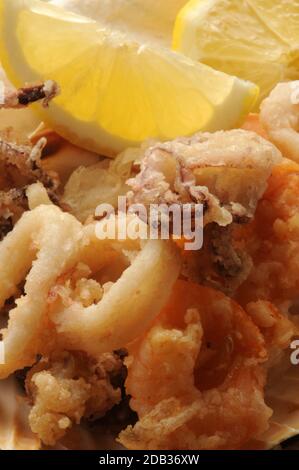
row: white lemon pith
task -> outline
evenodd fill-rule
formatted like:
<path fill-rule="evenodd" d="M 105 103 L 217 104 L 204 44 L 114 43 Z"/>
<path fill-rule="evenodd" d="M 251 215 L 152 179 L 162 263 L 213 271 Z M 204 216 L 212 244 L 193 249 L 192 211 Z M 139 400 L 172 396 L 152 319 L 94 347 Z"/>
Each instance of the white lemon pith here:
<path fill-rule="evenodd" d="M 260 99 L 266 96 L 275 85 L 280 81 L 299 78 L 299 2 L 287 0 L 190 0 L 182 9 L 177 16 L 173 36 L 173 48 L 178 51 L 187 55 L 194 60 L 200 61 L 217 69 L 257 83 L 261 90 Z"/>
<path fill-rule="evenodd" d="M 0 0 L 1 39 L 0 43 L 0 57 L 11 81 L 18 86 L 26 82 L 49 79 L 56 80 L 61 87 L 61 95 L 54 100 L 49 109 L 42 111 L 42 118 L 67 139 L 82 146 L 108 155 L 112 155 L 127 147 L 137 145 L 147 138 L 170 139 L 183 135 L 188 135 L 200 130 L 226 129 L 235 126 L 254 104 L 258 91 L 255 85 L 221 73 L 162 47 L 141 43 L 118 31 L 91 19 L 68 12 L 58 7 L 36 0 Z"/>

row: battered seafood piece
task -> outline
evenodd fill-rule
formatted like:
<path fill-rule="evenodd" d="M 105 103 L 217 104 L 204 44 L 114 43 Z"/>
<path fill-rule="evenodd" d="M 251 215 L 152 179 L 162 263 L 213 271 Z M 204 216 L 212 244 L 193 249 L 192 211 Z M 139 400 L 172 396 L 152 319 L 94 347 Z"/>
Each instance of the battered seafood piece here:
<path fill-rule="evenodd" d="M 298 299 L 298 254 L 299 227 L 298 204 L 299 164 L 282 158 L 279 148 L 286 153 L 285 147 L 277 140 L 278 149 L 265 138 L 277 141 L 275 111 L 282 96 L 288 98 L 293 85 L 282 84 L 263 105 L 262 125 L 257 116 L 252 116 L 245 125 L 248 129 L 205 133 L 128 151 L 112 162 L 68 144 L 49 129 L 40 126 L 31 143 L 15 141 L 7 134 L 0 139 L 0 241 L 0 306 L 4 328 L 1 332 L 5 350 L 5 363 L 0 365 L 0 378 L 12 377 L 24 385 L 31 429 L 45 445 L 52 446 L 78 429 L 89 428 L 86 423 L 103 417 L 125 397 L 134 415 L 130 425 L 120 433 L 119 440 L 127 449 L 209 450 L 249 448 L 264 439 L 271 423 L 273 405 L 264 398 L 267 379 L 285 357 L 298 328 L 287 313 L 291 304 Z M 202 203 L 204 208 L 204 248 L 195 252 L 183 251 L 184 239 L 167 240 L 117 239 L 116 233 L 103 239 L 99 235 L 111 220 L 116 226 L 122 215 L 94 218 L 95 207 L 101 202 L 117 205 L 117 197 L 129 190 L 128 203 L 179 205 Z M 20 108 L 42 98 L 45 106 L 59 91 L 56 83 L 49 81 L 39 85 L 6 92 L 2 108 Z M 279 126 L 286 139 L 297 132 L 296 109 L 285 104 L 281 111 L 293 116 Z M 74 168 L 62 198 L 58 201 L 58 172 L 65 184 Z M 134 227 L 138 218 L 131 214 L 126 222 Z M 103 428 L 111 430 L 110 422 L 103 420 Z M 43 162 L 42 157 L 51 155 L 54 159 Z M 124 346 L 128 351 L 112 352 Z M 294 151 L 293 143 L 287 150 Z"/>
<path fill-rule="evenodd" d="M 41 162 L 42 153 L 47 143 L 46 139 L 42 138 L 33 145 L 28 142 L 24 143 L 17 142 L 15 135 L 14 137 L 9 129 L 0 136 L 0 241 L 11 230 L 24 211 L 28 209 L 28 203 L 26 195 L 26 186 L 38 181 L 43 183 L 47 189 L 50 197 L 54 202 L 58 202 L 57 190 L 59 185 L 59 179 L 56 172 L 43 169 Z M 59 92 L 59 88 L 57 84 L 50 80 L 38 85 L 29 85 L 17 90 L 13 89 L 6 81 L 5 77 L 3 77 L 4 93 L 3 99 L 0 105 L 0 109 L 17 109 L 25 107 L 34 102 L 43 100 L 43 106 L 47 107 L 49 103 Z"/>
<path fill-rule="evenodd" d="M 299 163 L 299 81 L 293 81 L 295 82 L 280 83 L 276 86 L 269 96 L 261 103 L 260 118 L 261 123 L 267 132 L 270 140 L 280 149 L 284 156 L 293 160 Z"/>
<path fill-rule="evenodd" d="M 7 234 L 12 230 L 16 222 L 21 216 L 24 211 L 28 209 L 28 203 L 25 192 L 24 190 L 12 189 L 8 191 L 0 191 L 0 241 L 2 241 Z"/>
<path fill-rule="evenodd" d="M 252 269 L 248 278 L 242 285 L 238 291 L 237 298 L 242 305 L 259 299 L 268 300 L 278 305 L 290 306 L 298 298 L 299 280 L 299 214 L 299 199 L 298 195 L 299 179 L 299 164 L 286 160 L 281 164 L 275 167 L 269 181 L 267 190 L 259 203 L 254 220 L 247 226 L 235 228 L 234 235 L 236 241 L 242 250 L 252 257 L 253 261 Z"/>
<path fill-rule="evenodd" d="M 48 107 L 50 101 L 58 95 L 60 91 L 57 83 L 53 81 L 49 80 L 43 83 L 34 85 L 28 85 L 23 87 L 16 90 L 9 86 L 5 86 L 4 91 L 4 96 L 2 101 L 0 101 L 0 109 L 16 109 L 25 107 L 37 101 L 42 101 L 43 107 Z"/>
<path fill-rule="evenodd" d="M 97 235 L 95 223 L 84 226 L 73 216 L 63 211 L 45 199 L 42 192 L 42 205 L 38 205 L 36 192 L 40 193 L 39 185 L 32 185 L 30 197 L 33 210 L 24 213 L 12 232 L 8 234 L 0 244 L 0 308 L 4 305 L 6 300 L 17 294 L 19 284 L 25 282 L 23 295 L 16 300 L 16 307 L 10 311 L 7 328 L 2 331 L 5 350 L 5 364 L 0 364 L 0 377 L 5 378 L 15 371 L 35 363 L 37 354 L 48 355 L 58 347 L 59 349 L 84 351 L 93 356 L 121 348 L 144 332 L 163 307 L 179 274 L 181 263 L 180 255 L 176 247 L 171 241 L 159 240 L 149 240 L 143 245 L 137 240 L 100 239 Z M 105 290 L 92 276 L 109 267 L 111 272 L 115 259 L 120 263 L 112 279 L 108 277 L 108 281 L 112 281 L 109 290 Z M 123 249 L 135 256 L 124 255 Z M 138 218 L 132 216 L 131 222 Z M 161 294 L 161 284 L 164 288 Z"/>
<path fill-rule="evenodd" d="M 255 133 L 243 130 L 232 130 L 232 131 L 198 134 L 191 138 L 178 139 L 164 144 L 156 144 L 145 151 L 145 155 L 141 162 L 141 172 L 127 182 L 132 189 L 128 194 L 129 204 L 167 204 L 202 203 L 204 210 L 204 249 L 197 253 L 184 254 L 185 267 L 184 272 L 186 278 L 215 287 L 227 293 L 233 293 L 247 277 L 251 268 L 251 259 L 236 246 L 231 236 L 232 224 L 245 224 L 253 217 L 258 201 L 264 192 L 273 166 L 281 161 L 280 152 L 270 143 Z"/>
<path fill-rule="evenodd" d="M 61 184 L 60 190 L 64 187 L 70 177 L 76 170 L 78 171 L 94 165 L 98 163 L 100 159 L 98 155 L 76 146 L 67 141 L 66 140 L 44 125 L 41 125 L 30 137 L 31 142 L 34 144 L 38 142 L 41 138 L 46 138 L 47 144 L 43 152 L 41 164 L 44 171 L 48 173 L 57 173 Z M 85 198 L 88 194 L 88 188 L 85 188 Z M 67 200 L 65 204 L 69 205 Z"/>
<path fill-rule="evenodd" d="M 77 261 L 86 264 L 90 269 L 90 275 L 98 273 L 102 270 L 113 267 L 113 260 L 122 260 L 125 252 L 126 263 L 120 271 L 110 279 L 109 289 L 104 291 L 104 295 L 90 304 L 85 306 L 82 300 L 69 295 L 63 296 L 57 295 L 57 285 L 53 285 L 49 300 L 49 315 L 61 340 L 68 350 L 80 349 L 91 355 L 96 356 L 101 353 L 121 348 L 146 331 L 149 326 L 159 313 L 167 301 L 173 285 L 178 278 L 181 266 L 181 259 L 179 251 L 172 241 L 167 240 L 148 240 L 143 244 L 140 239 L 132 240 L 128 238 L 122 240 L 108 239 L 102 240 L 97 237 L 94 224 L 90 224 L 82 228 L 82 241 Z M 128 223 L 141 222 L 136 217 L 132 216 Z M 99 229 L 108 222 L 104 219 L 98 225 Z M 66 270 L 66 281 L 69 274 Z"/>
<path fill-rule="evenodd" d="M 235 227 L 240 224 L 234 223 L 225 227 L 212 223 L 205 227 L 203 245 L 202 249 L 197 251 L 183 251 L 183 264 L 182 275 L 185 279 L 220 290 L 230 296 L 233 296 L 237 290 L 247 278 L 252 268 L 252 260 L 249 254 L 236 241 L 233 235 Z"/>
<path fill-rule="evenodd" d="M 129 427 L 120 434 L 120 442 L 129 449 L 238 449 L 267 429 L 272 412 L 265 404 L 263 391 L 266 378 L 266 371 L 263 365 L 268 359 L 267 345 L 261 332 L 244 310 L 233 301 L 219 292 L 194 284 L 178 280 L 168 304 L 152 327 L 144 336 L 129 347 L 129 356 L 126 362 L 128 367 L 128 377 L 126 383 L 127 393 L 132 396 L 130 406 L 138 413 L 139 421 L 134 427 Z"/>
<path fill-rule="evenodd" d="M 42 166 L 41 161 L 42 153 L 47 143 L 46 139 L 42 138 L 33 146 L 29 144 L 23 145 L 10 142 L 0 138 L 0 167 L 2 171 L 1 178 L 1 190 L 9 190 L 11 186 L 20 187 L 24 187 L 38 181 L 44 185 L 55 202 L 57 201 L 56 192 L 60 183 L 57 175 L 54 171 L 45 171 Z"/>
<path fill-rule="evenodd" d="M 34 184 L 28 190 L 29 205 L 32 209 L 23 215 L 14 229 L 0 244 L 1 284 L 0 301 L 2 307 L 9 298 L 19 295 L 18 286 L 26 279 L 23 291 L 11 306 L 7 328 L 2 331 L 5 353 L 5 363 L 0 365 L 0 377 L 4 378 L 35 363 L 38 356 L 43 355 L 44 359 L 34 366 L 27 378 L 27 389 L 34 402 L 29 418 L 31 428 L 47 444 L 52 445 L 75 423 L 79 423 L 82 419 L 102 416 L 113 406 L 120 401 L 121 396 L 113 360 L 112 368 L 109 359 L 114 348 L 126 344 L 145 332 L 148 326 L 158 314 L 167 300 L 173 284 L 179 275 L 180 258 L 174 243 L 158 240 L 153 240 L 140 247 L 140 240 L 101 240 L 96 237 L 95 224 L 83 226 L 73 216 L 52 205 L 42 184 Z M 100 283 L 107 275 L 110 282 Z M 162 283 L 164 287 L 162 295 L 158 293 Z M 131 258 L 122 252 L 132 252 Z M 155 276 L 149 279 L 150 272 L 155 272 Z M 59 353 L 70 349 L 72 353 Z M 66 367 L 69 362 L 75 367 Z M 11 258 L 12 250 L 16 254 Z M 92 275 L 100 276 L 93 279 Z"/>
<path fill-rule="evenodd" d="M 281 154 L 273 145 L 253 132 L 243 130 L 219 131 L 213 134 L 200 133 L 190 138 L 184 138 L 161 144 L 157 144 L 147 150 L 141 164 L 141 172 L 135 177 L 127 182 L 132 189 L 128 196 L 130 204 L 137 203 L 148 205 L 154 203 L 165 203 L 169 205 L 176 203 L 203 203 L 205 211 L 204 219 L 205 225 L 215 221 L 218 225 L 226 226 L 235 221 L 243 220 L 253 216 L 258 201 L 265 190 L 272 168 L 281 161 Z"/>
<path fill-rule="evenodd" d="M 14 228 L 0 244 L 0 308 L 4 305 L 6 300 L 18 293 L 18 287 L 25 279 L 24 294 L 16 300 L 16 307 L 9 312 L 9 321 L 6 329 L 1 331 L 5 348 L 5 364 L 0 364 L 0 377 L 5 378 L 15 371 L 35 363 L 37 354 L 48 354 L 55 345 L 55 336 L 46 314 L 48 306 L 47 302 L 49 291 L 63 271 L 71 268 L 76 261 L 78 254 L 78 240 L 80 239 L 81 229 L 80 223 L 72 216 L 63 212 L 57 207 L 53 205 L 42 205 L 31 211 L 25 212 Z"/>
<path fill-rule="evenodd" d="M 118 203 L 118 196 L 125 196 L 128 189 L 125 183 L 126 179 L 122 177 L 113 171 L 108 163 L 106 169 L 105 165 L 106 161 L 84 168 L 82 166 L 75 170 L 69 179 L 64 189 L 64 193 L 61 202 L 70 208 L 70 212 L 75 216 L 83 223 L 89 218 L 94 216 L 97 208 L 101 203 L 110 204 L 116 208 Z"/>
<path fill-rule="evenodd" d="M 0 183 L 0 240 L 11 230 L 24 211 L 28 209 L 28 201 L 26 195 L 26 186 L 38 181 L 45 186 L 52 201 L 56 203 L 59 201 L 58 195 L 59 179 L 57 174 L 53 171 L 44 171 L 41 161 L 41 157 L 43 150 L 47 143 L 46 139 L 41 139 L 33 146 L 15 144 L 0 138 L 0 168 L 1 172 Z"/>
<path fill-rule="evenodd" d="M 38 435 L 45 445 L 54 445 L 75 423 L 79 424 L 82 418 L 93 420 L 101 417 L 121 400 L 121 391 L 120 387 L 124 370 L 123 362 L 117 354 L 110 353 L 101 355 L 98 359 L 92 359 L 81 353 L 56 352 L 51 358 L 44 358 L 35 365 L 27 375 L 26 386 L 28 396 L 34 401 L 29 417 L 29 421 L 32 431 Z M 118 377 L 119 386 L 114 385 Z"/>
<path fill-rule="evenodd" d="M 288 316 L 284 314 L 270 302 L 265 300 L 258 300 L 258 301 L 247 304 L 245 309 L 262 333 L 267 347 L 269 357 L 266 366 L 269 369 L 273 368 L 286 354 L 286 350 L 288 349 L 292 339 L 298 332 L 298 326 L 295 325 Z"/>

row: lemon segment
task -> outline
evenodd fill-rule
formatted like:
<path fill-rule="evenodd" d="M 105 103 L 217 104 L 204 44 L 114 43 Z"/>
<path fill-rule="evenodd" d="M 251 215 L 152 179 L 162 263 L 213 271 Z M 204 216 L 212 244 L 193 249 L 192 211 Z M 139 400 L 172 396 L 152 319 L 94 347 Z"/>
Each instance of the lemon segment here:
<path fill-rule="evenodd" d="M 187 2 L 187 0 L 90 0 L 50 0 L 50 3 L 61 6 L 67 10 L 77 13 L 101 22 L 128 34 L 129 31 L 131 36 L 139 39 L 143 42 L 147 40 L 171 47 L 172 33 L 175 20 L 177 15 L 180 10 Z"/>
<path fill-rule="evenodd" d="M 47 110 L 40 110 L 42 118 L 59 133 L 73 143 L 111 156 L 127 147 L 138 145 L 147 138 L 170 139 L 183 135 L 188 135 L 200 130 L 226 129 L 235 126 L 252 107 L 259 91 L 255 85 L 216 71 L 204 65 L 196 63 L 188 58 L 165 48 L 139 42 L 123 33 L 91 19 L 68 12 L 58 7 L 36 0 L 0 0 L 0 58 L 11 81 L 18 87 L 25 82 L 50 79 L 57 81 L 61 88 L 61 93 Z"/>
<path fill-rule="evenodd" d="M 299 2 L 292 2 L 288 0 L 191 0 L 182 8 L 177 17 L 173 34 L 173 49 L 187 55 L 194 60 L 202 62 L 216 69 L 239 77 L 257 83 L 261 90 L 260 99 L 264 98 L 279 81 L 299 78 Z"/>

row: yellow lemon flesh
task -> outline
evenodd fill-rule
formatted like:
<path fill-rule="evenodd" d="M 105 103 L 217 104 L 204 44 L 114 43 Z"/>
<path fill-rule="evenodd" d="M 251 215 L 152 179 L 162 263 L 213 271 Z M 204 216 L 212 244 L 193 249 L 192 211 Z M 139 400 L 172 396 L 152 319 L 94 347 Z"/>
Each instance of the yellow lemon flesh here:
<path fill-rule="evenodd" d="M 279 80 L 299 79 L 299 1 L 284 0 L 190 0 L 179 13 L 176 21 L 173 36 L 173 49 L 187 55 L 194 60 L 200 61 L 217 69 L 257 83 L 261 90 L 260 99 L 266 96 Z"/>
<path fill-rule="evenodd" d="M 72 142 L 87 148 L 112 156 L 126 147 L 138 145 L 147 138 L 169 139 L 203 130 L 227 129 L 235 126 L 252 107 L 259 91 L 255 85 L 227 75 L 195 62 L 166 48 L 140 42 L 131 36 L 86 17 L 70 13 L 59 7 L 37 0 L 0 0 L 0 58 L 11 81 L 17 86 L 27 82 L 49 79 L 57 81 L 61 88 L 61 93 L 48 110 L 41 110 L 42 118 L 59 133 Z"/>
<path fill-rule="evenodd" d="M 113 27 L 127 34 L 129 32 L 141 41 L 149 40 L 166 46 L 171 47 L 173 28 L 176 17 L 181 8 L 187 3 L 187 0 L 50 0 L 51 4 L 61 6 L 65 9 L 101 22 Z"/>

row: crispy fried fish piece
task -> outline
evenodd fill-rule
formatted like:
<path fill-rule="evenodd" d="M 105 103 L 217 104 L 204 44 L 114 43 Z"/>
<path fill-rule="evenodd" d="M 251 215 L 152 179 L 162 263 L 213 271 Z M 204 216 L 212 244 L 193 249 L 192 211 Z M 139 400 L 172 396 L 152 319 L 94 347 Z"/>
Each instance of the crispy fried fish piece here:
<path fill-rule="evenodd" d="M 70 353 L 65 351 L 54 354 L 51 358 L 44 358 L 31 369 L 26 378 L 26 391 L 34 404 L 29 415 L 29 421 L 32 431 L 36 433 L 45 444 L 53 445 L 75 424 L 79 424 L 83 417 L 92 420 L 102 417 L 115 405 L 121 401 L 121 390 L 118 385 L 114 387 L 115 379 L 123 374 L 123 362 L 117 354 L 109 353 L 101 355 L 97 360 L 79 352 Z"/>

